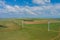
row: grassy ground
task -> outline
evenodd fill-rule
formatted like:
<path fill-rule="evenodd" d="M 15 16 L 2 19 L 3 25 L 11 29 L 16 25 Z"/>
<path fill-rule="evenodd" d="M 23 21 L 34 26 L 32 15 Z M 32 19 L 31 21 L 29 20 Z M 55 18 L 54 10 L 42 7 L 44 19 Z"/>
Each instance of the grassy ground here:
<path fill-rule="evenodd" d="M 50 30 L 56 31 L 60 31 L 60 22 L 56 23 L 55 21 L 55 23 L 51 23 L 50 26 Z"/>
<path fill-rule="evenodd" d="M 53 31 L 48 31 L 48 25 L 47 24 L 24 24 L 24 28 L 20 29 L 20 30 L 15 30 L 15 31 L 0 31 L 0 40 L 60 40 L 60 32 L 56 32 L 55 31 L 53 32 Z M 59 29 L 59 28 L 57 28 L 56 26 L 58 26 L 59 25 L 60 26 L 59 23 L 56 24 L 55 22 L 54 24 L 51 24 L 51 29 L 54 29 L 55 30 L 56 29 L 58 31 L 57 29 Z M 16 24 L 19 25 L 20 28 L 20 25 L 21 24 L 20 21 L 16 22 L 14 21 Z M 6 22 L 1 22 L 2 24 Z M 56 26 L 54 26 L 55 24 Z M 53 25 L 54 27 L 52 27 Z M 2 29 L 4 29 L 3 27 Z M 1 30 L 1 28 L 0 29 Z M 8 23 L 9 23 L 9 22 Z M 56 27 L 56 28 L 55 27 Z M 57 29 L 56 29 L 57 28 Z M 59 36 L 58 35 L 59 35 Z"/>

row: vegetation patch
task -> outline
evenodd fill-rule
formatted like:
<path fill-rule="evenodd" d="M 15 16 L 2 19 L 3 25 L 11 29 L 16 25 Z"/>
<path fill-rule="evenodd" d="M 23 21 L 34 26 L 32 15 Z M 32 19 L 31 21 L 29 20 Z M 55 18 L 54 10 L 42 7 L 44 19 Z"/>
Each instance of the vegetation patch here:
<path fill-rule="evenodd" d="M 18 24 L 11 21 L 7 21 L 5 22 L 0 25 L 0 29 L 3 29 L 1 30 L 0 31 L 8 31 L 17 30 L 21 29 L 21 26 L 20 25 L 16 25 Z"/>
<path fill-rule="evenodd" d="M 60 31 L 60 23 L 54 23 L 56 22 L 50 23 L 50 27 L 51 29 L 49 30 L 55 30 L 53 31 L 48 31 L 48 25 L 47 22 L 49 21 L 45 20 L 45 21 L 41 19 L 42 20 L 38 19 L 40 20 L 36 19 L 38 20 L 33 19 L 36 21 L 25 21 L 24 23 L 21 22 L 23 21 L 19 19 L 15 20 L 16 19 L 12 20 L 9 19 L 9 20 L 4 21 L 0 21 L 0 40 L 60 40 L 60 32 L 56 32 L 56 31 Z M 22 27 L 22 24 L 23 24 L 23 28 L 24 27 L 23 29 Z M 20 30 L 21 28 L 22 28 L 22 30 Z M 16 29 L 18 31 L 15 31 Z M 34 22 L 32 23 L 29 22 Z M 13 29 L 14 31 L 12 31 Z M 51 22 L 52 22 L 52 21 L 51 20 Z M 26 22 L 26 23 L 25 24 L 25 22 Z M 27 24 L 27 22 L 28 22 L 28 23 Z M 29 25 L 29 23 L 30 23 L 30 24 Z"/>

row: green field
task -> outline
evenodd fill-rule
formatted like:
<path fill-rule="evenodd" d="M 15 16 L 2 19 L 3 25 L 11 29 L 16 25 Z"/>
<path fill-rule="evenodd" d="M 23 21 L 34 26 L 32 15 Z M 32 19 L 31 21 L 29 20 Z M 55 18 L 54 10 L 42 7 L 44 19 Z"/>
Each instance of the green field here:
<path fill-rule="evenodd" d="M 55 31 L 56 31 L 60 32 L 60 22 L 56 23 L 55 21 L 55 23 L 51 23 L 50 26 L 50 30 Z"/>
<path fill-rule="evenodd" d="M 59 31 L 60 25 L 60 23 L 51 23 L 50 28 L 51 31 L 48 31 L 48 24 L 24 24 L 24 28 L 22 28 L 21 20 L 2 20 L 4 21 L 0 21 L 0 25 L 4 25 L 5 27 L 6 23 L 10 23 L 11 26 L 11 23 L 15 24 L 16 26 L 20 28 L 21 29 L 10 31 L 9 30 L 7 31 L 4 30 L 8 30 L 4 27 L 0 27 L 0 40 L 60 40 L 60 31 L 59 33 L 60 29 Z M 35 19 L 34 18 L 34 20 L 35 20 Z M 37 21 L 38 21 L 38 20 L 37 19 Z M 9 27 L 10 27 L 10 26 L 9 25 Z M 14 29 L 14 28 L 13 27 L 13 29 Z"/>

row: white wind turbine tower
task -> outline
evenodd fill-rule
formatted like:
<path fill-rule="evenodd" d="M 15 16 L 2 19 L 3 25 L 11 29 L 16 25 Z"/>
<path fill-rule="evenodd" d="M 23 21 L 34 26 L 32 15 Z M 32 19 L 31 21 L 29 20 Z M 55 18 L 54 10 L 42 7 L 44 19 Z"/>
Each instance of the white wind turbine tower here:
<path fill-rule="evenodd" d="M 48 31 L 50 31 L 50 21 L 48 19 Z"/>

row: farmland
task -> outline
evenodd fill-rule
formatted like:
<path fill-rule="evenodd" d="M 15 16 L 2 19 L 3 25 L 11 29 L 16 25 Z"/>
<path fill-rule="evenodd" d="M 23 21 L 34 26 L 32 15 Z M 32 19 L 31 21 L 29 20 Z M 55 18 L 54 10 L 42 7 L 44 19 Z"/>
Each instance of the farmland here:
<path fill-rule="evenodd" d="M 37 20 L 33 19 L 34 21 L 33 22 L 29 21 L 24 21 L 24 25 L 23 23 L 24 28 L 22 28 L 22 20 L 24 19 L 6 19 L 4 20 L 0 20 L 0 25 L 4 26 L 2 27 L 0 27 L 0 40 L 60 40 L 60 22 L 55 23 L 57 22 L 54 21 L 60 21 L 60 20 L 54 20 L 50 19 L 51 24 L 50 25 L 50 31 L 48 31 L 48 20 L 46 19 L 35 19 Z"/>

